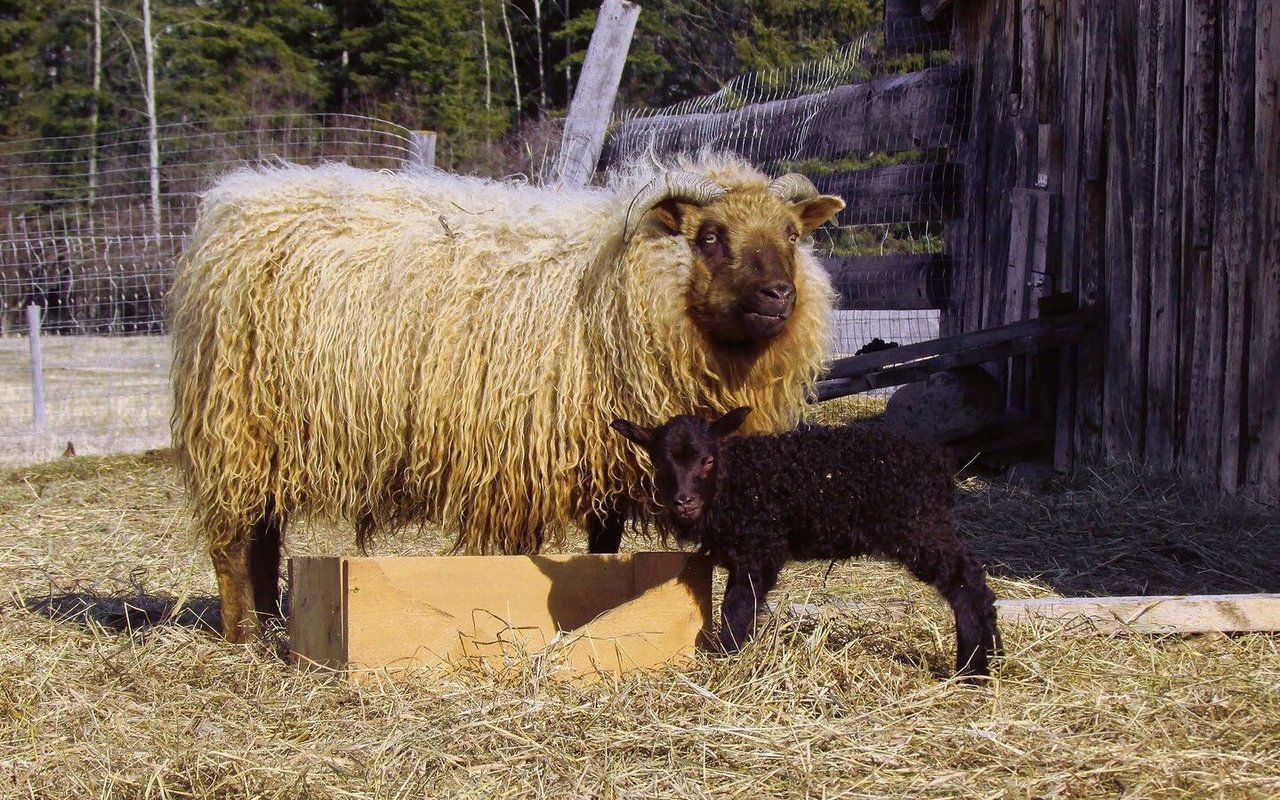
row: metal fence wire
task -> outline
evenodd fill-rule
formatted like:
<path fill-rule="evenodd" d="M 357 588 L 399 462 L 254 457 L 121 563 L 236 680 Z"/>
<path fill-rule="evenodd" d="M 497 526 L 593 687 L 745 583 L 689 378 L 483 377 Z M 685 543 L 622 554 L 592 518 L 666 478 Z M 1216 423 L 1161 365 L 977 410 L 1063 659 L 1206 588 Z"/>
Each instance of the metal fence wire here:
<path fill-rule="evenodd" d="M 168 445 L 170 404 L 168 382 L 170 347 L 165 328 L 164 301 L 183 242 L 195 218 L 200 193 L 215 177 L 247 161 L 280 159 L 301 164 L 340 160 L 366 168 L 395 169 L 420 158 L 419 139 L 395 124 L 357 116 L 276 115 L 158 126 L 154 139 L 145 128 L 84 136 L 0 142 L 0 464 L 39 461 L 67 453 L 101 453 L 137 450 Z M 38 344 L 42 370 L 33 374 L 33 347 Z M 40 338 L 31 340 L 29 318 L 38 321 Z"/>

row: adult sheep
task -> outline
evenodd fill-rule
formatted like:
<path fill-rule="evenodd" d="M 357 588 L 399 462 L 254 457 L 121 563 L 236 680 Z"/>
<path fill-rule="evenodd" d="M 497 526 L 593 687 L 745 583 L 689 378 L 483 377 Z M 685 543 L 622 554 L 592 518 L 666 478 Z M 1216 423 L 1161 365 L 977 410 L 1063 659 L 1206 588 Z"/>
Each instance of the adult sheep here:
<path fill-rule="evenodd" d="M 751 404 L 756 431 L 791 427 L 823 362 L 833 297 L 828 279 L 801 239 L 844 206 L 796 174 L 772 180 L 736 157 L 706 154 L 670 165 L 632 166 L 607 189 L 555 190 L 429 172 L 375 173 L 340 166 L 248 168 L 223 179 L 207 193 L 172 292 L 174 440 L 182 459 L 198 529 L 207 542 L 220 586 L 224 635 L 233 642 L 254 637 L 277 607 L 281 539 L 288 520 L 303 515 L 352 520 L 362 547 L 377 529 L 430 521 L 456 529 L 459 547 L 470 552 L 530 553 L 562 539 L 568 525 L 587 522 L 592 552 L 616 552 L 626 518 L 648 492 L 635 454 L 606 427 L 613 418 L 662 419 L 677 413 L 716 413 Z"/>

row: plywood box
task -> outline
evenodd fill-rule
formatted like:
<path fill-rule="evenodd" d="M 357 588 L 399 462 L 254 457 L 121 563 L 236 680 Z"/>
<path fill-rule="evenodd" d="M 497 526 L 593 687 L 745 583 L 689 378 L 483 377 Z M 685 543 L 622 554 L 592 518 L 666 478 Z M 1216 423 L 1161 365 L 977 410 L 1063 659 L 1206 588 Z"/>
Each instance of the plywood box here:
<path fill-rule="evenodd" d="M 393 671 L 447 662 L 501 667 L 533 655 L 548 674 L 569 677 L 644 669 L 689 656 L 711 631 L 711 563 L 707 557 L 674 551 L 609 555 L 483 556 L 368 558 L 304 557 L 290 558 L 291 609 L 289 627 L 295 662 L 345 670 L 354 677 L 381 669 Z"/>

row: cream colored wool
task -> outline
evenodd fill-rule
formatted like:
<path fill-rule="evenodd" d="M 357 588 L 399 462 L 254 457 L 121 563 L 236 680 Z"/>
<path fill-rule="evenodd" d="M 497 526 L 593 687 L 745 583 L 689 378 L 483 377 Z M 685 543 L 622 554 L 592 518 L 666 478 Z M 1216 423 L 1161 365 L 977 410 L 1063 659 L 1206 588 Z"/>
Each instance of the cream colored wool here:
<path fill-rule="evenodd" d="M 637 452 L 607 427 L 615 417 L 654 421 L 687 412 L 717 413 L 746 404 L 756 431 L 793 427 L 827 351 L 833 294 L 826 274 L 806 250 L 798 260 L 796 311 L 764 355 L 749 365 L 713 348 L 684 312 L 692 257 L 684 239 L 643 230 L 624 245 L 622 226 L 629 202 L 659 167 L 633 168 L 610 189 L 554 190 L 425 172 L 379 173 L 331 165 L 261 168 L 234 173 L 208 191 L 172 293 L 174 439 L 184 461 L 199 529 L 212 548 L 242 539 L 270 503 L 287 517 L 308 514 L 387 526 L 433 520 L 456 528 L 463 550 L 523 554 L 563 540 L 565 528 L 618 497 L 645 497 Z M 763 189 L 769 179 L 733 158 L 707 156 L 684 167 L 704 171 L 727 187 Z"/>

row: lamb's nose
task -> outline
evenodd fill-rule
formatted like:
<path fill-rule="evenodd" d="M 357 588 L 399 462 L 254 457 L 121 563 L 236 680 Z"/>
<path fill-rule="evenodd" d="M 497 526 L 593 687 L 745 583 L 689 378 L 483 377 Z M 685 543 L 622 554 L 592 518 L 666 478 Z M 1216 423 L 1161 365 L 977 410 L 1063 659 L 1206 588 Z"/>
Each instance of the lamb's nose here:
<path fill-rule="evenodd" d="M 694 496 L 686 494 L 680 494 L 676 496 L 674 501 L 677 508 L 682 508 L 695 503 L 696 499 Z"/>

